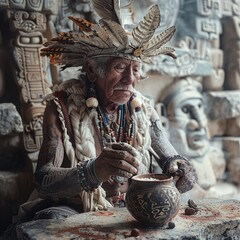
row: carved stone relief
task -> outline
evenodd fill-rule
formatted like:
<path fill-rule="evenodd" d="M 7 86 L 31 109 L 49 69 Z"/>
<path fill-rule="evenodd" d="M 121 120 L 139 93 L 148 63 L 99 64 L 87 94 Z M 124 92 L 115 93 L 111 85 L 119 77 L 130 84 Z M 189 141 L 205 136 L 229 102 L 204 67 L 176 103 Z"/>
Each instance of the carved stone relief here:
<path fill-rule="evenodd" d="M 12 24 L 13 31 L 17 32 L 16 37 L 13 42 L 15 53 L 15 59 L 17 62 L 19 71 L 17 75 L 17 81 L 20 87 L 20 98 L 22 110 L 22 116 L 25 130 L 24 133 L 24 144 L 27 151 L 30 152 L 38 151 L 40 149 L 42 138 L 41 127 L 35 128 L 36 122 L 41 125 L 42 123 L 42 117 L 45 107 L 42 102 L 44 97 L 51 92 L 50 86 L 47 82 L 43 68 L 44 60 L 40 58 L 39 52 L 42 45 L 45 40 L 42 34 L 46 29 L 46 19 L 45 15 L 37 12 L 15 11 L 8 10 L 8 17 Z"/>
<path fill-rule="evenodd" d="M 60 1 L 54 0 L 41 0 L 37 1 L 33 0 L 1 0 L 0 3 L 0 8 L 5 9 L 23 10 L 32 11 L 39 11 L 55 13 L 57 12 L 58 2 Z"/>
<path fill-rule="evenodd" d="M 59 69 L 46 67 L 49 65 L 46 58 L 41 58 L 39 53 L 43 43 L 52 37 L 60 31 L 66 31 L 74 29 L 74 25 L 65 24 L 70 22 L 67 17 L 73 15 L 83 16 L 84 14 L 88 14 L 88 18 L 92 16 L 91 5 L 89 0 L 81 0 L 77 1 L 69 0 L 65 1 L 47 0 L 34 1 L 30 0 L 15 1 L 7 0 L 0 2 L 0 10 L 5 10 L 14 38 L 12 39 L 14 57 L 17 64 L 17 83 L 20 88 L 20 96 L 21 114 L 23 121 L 24 130 L 23 134 L 24 142 L 24 146 L 28 153 L 36 160 L 37 154 L 33 154 L 40 149 L 42 141 L 42 126 L 43 114 L 45 107 L 43 99 L 47 94 L 51 93 L 51 87 L 56 79 L 61 80 L 61 74 L 56 73 Z M 69 78 L 69 72 L 65 74 L 66 78 Z M 4 81 L 1 81 L 3 90 L 3 85 Z"/>
<path fill-rule="evenodd" d="M 221 179 L 223 179 L 226 168 L 226 158 L 221 145 L 215 144 L 214 139 L 211 139 L 209 135 L 208 122 L 208 117 L 205 112 L 206 106 L 204 104 L 204 98 L 202 94 L 202 87 L 201 83 L 188 77 L 187 79 L 177 80 L 165 89 L 164 93 L 162 96 L 162 101 L 165 105 L 166 109 L 167 117 L 169 121 L 169 134 L 170 140 L 179 153 L 188 157 L 192 162 L 195 167 L 198 177 L 198 184 L 191 191 L 186 194 L 187 197 L 195 198 L 204 197 L 209 197 L 214 196 L 222 183 Z M 236 194 L 237 190 L 233 185 L 229 183 L 228 191 L 223 190 L 217 195 L 224 198 L 230 194 L 230 189 L 232 195 Z"/>
<path fill-rule="evenodd" d="M 225 187 L 219 189 L 218 182 L 218 178 L 225 177 L 226 165 L 230 164 L 232 173 L 233 168 L 240 169 L 237 163 L 240 159 L 239 150 L 239 145 L 235 144 L 239 140 L 240 134 L 240 114 L 239 110 L 240 92 L 235 90 L 239 89 L 240 76 L 239 47 L 239 8 L 239 1 L 231 0 L 201 0 L 193 1 L 185 0 L 180 3 L 179 14 L 176 23 L 177 31 L 173 43 L 176 47 L 177 56 L 177 60 L 173 61 L 166 58 L 155 62 L 153 66 L 146 68 L 147 71 L 152 71 L 166 74 L 174 77 L 175 81 L 169 88 L 169 92 L 165 88 L 162 90 L 162 99 L 172 99 L 171 104 L 167 104 L 166 117 L 169 122 L 169 137 L 173 144 L 179 152 L 201 162 L 199 166 L 195 160 L 195 164 L 200 178 L 200 184 L 198 187 L 199 196 L 215 194 L 219 191 L 222 195 L 226 195 L 236 193 L 236 189 L 232 185 L 228 186 L 228 191 Z M 189 125 L 179 116 L 179 109 L 184 108 L 185 102 L 181 103 L 181 91 L 183 91 L 187 106 L 194 110 L 194 104 L 198 105 L 201 101 L 204 106 L 204 112 L 200 114 L 205 116 L 206 122 L 200 127 L 193 120 L 190 121 L 193 126 L 197 125 L 199 129 L 206 133 L 206 145 L 209 148 L 198 148 L 195 146 L 205 134 L 196 133 L 196 138 L 192 129 L 185 127 Z M 192 96 L 188 95 L 192 91 L 180 90 L 178 88 L 186 89 L 182 86 L 180 78 L 184 76 L 193 83 L 192 79 L 197 80 L 198 84 L 204 91 L 204 95 L 200 97 L 196 90 L 192 92 Z M 236 153 L 232 159 L 225 154 L 224 145 Z M 206 182 L 201 183 L 202 179 L 207 179 L 209 185 L 206 189 Z M 230 140 L 230 136 L 236 136 L 235 142 Z M 195 109 L 191 115 L 197 119 Z M 214 144 L 217 138 L 213 136 L 218 136 L 218 145 Z M 220 165 L 216 166 L 217 160 Z M 229 136 L 227 139 L 222 136 Z M 175 109 L 177 103 L 179 106 Z"/>
<path fill-rule="evenodd" d="M 161 97 L 161 102 L 165 105 L 167 117 L 169 121 L 169 131 L 170 139 L 173 144 L 179 153 L 191 157 L 201 157 L 206 154 L 209 148 L 209 143 L 207 125 L 207 118 L 204 112 L 203 98 L 201 93 L 202 89 L 201 83 L 198 82 L 190 78 L 186 78 L 188 79 L 177 80 L 167 87 Z"/>

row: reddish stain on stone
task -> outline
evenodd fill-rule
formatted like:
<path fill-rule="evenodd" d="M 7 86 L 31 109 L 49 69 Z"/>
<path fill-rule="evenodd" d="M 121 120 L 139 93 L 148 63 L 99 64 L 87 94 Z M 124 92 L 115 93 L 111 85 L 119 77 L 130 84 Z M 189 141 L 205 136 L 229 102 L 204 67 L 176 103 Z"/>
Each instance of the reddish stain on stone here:
<path fill-rule="evenodd" d="M 233 214 L 233 217 L 237 212 L 239 214 L 240 211 L 239 208 L 234 207 L 236 206 L 230 205 L 226 205 L 228 206 L 224 206 L 223 211 L 227 211 L 228 213 L 227 217 L 228 215 L 229 217 L 229 213 Z"/>
<path fill-rule="evenodd" d="M 115 213 L 107 211 L 106 211 L 101 211 L 94 213 L 94 215 L 99 216 L 111 216 Z"/>
<path fill-rule="evenodd" d="M 67 233 L 75 235 L 81 237 L 85 239 L 95 239 L 102 240 L 106 239 L 111 240 L 115 240 L 111 238 L 106 238 L 106 236 L 102 236 L 92 233 L 91 232 L 91 226 L 88 232 L 81 232 L 81 228 L 86 229 L 89 227 L 84 225 L 85 226 L 78 225 L 80 226 L 66 228 L 62 229 L 57 232 L 57 236 L 60 237 L 65 237 L 62 235 L 66 235 Z M 100 232 L 100 229 L 99 230 Z"/>

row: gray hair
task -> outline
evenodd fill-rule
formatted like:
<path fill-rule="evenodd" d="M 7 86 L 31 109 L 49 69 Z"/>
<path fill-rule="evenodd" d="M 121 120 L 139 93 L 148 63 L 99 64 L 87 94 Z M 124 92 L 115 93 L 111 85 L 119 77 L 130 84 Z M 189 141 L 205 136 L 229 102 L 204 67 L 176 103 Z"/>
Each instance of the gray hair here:
<path fill-rule="evenodd" d="M 106 68 L 107 64 L 111 57 L 109 56 L 104 56 L 104 57 L 88 58 L 87 60 L 88 64 L 90 64 L 93 68 L 95 72 L 99 75 L 99 77 L 103 78 L 106 72 Z"/>

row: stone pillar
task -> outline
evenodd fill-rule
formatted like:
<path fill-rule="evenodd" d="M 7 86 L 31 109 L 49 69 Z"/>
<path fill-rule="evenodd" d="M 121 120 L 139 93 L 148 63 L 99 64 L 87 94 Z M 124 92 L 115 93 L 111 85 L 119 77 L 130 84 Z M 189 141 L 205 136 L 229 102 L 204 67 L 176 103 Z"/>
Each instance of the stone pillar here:
<path fill-rule="evenodd" d="M 39 150 L 42 142 L 42 127 L 43 115 L 45 108 L 43 101 L 44 97 L 51 92 L 50 87 L 52 85 L 47 82 L 44 65 L 46 60 L 41 58 L 39 53 L 45 40 L 43 34 L 46 30 L 46 16 L 42 13 L 35 11 L 40 11 L 43 7 L 43 1 L 23 1 L 19 2 L 11 1 L 9 3 L 12 9 L 7 11 L 7 15 L 13 31 L 16 37 L 13 40 L 13 49 L 15 53 L 15 59 L 17 63 L 17 82 L 20 88 L 20 96 L 21 112 L 24 128 L 23 136 L 24 142 L 24 146 L 29 155 L 35 162 L 37 153 Z M 17 8 L 22 8 L 25 10 L 11 10 Z"/>

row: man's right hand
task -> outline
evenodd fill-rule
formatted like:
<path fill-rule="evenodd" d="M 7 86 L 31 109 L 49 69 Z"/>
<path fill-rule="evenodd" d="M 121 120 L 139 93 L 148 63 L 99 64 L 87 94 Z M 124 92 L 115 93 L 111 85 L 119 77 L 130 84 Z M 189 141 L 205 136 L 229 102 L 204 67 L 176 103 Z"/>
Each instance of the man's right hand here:
<path fill-rule="evenodd" d="M 110 143 L 105 147 L 104 147 L 100 155 L 96 158 L 95 163 L 95 172 L 97 176 L 100 181 L 105 182 L 109 180 L 113 176 L 119 176 L 127 178 L 131 178 L 133 175 L 137 174 L 138 170 L 139 162 L 137 158 L 137 154 L 135 149 L 130 145 L 126 143 Z"/>

